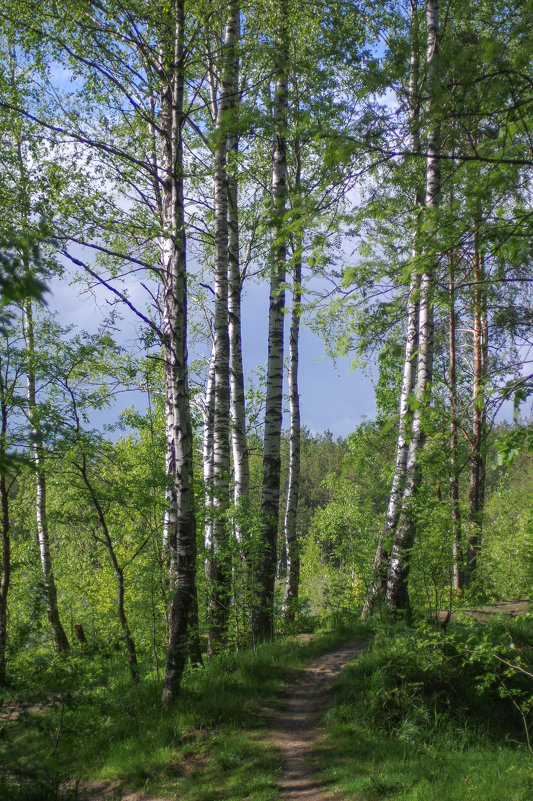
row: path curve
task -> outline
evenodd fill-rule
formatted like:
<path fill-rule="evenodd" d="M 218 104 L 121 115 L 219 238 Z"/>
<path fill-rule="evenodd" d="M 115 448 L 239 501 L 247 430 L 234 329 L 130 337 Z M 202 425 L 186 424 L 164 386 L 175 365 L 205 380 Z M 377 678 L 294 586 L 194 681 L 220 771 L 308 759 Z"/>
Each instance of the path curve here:
<path fill-rule="evenodd" d="M 343 669 L 356 655 L 368 646 L 369 640 L 359 640 L 345 645 L 312 661 L 304 670 L 301 679 L 288 691 L 286 707 L 274 718 L 271 728 L 272 739 L 283 755 L 283 767 L 279 787 L 283 801 L 325 801 L 326 797 L 314 778 L 310 760 L 313 749 L 320 736 L 320 717 L 327 707 L 332 691 L 333 684 Z"/>

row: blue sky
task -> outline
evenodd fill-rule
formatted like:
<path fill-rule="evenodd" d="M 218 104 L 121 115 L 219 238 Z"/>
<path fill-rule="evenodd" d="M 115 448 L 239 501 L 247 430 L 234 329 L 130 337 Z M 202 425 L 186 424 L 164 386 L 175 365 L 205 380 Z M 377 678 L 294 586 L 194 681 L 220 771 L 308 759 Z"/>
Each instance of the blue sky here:
<path fill-rule="evenodd" d="M 304 326 L 301 333 L 300 362 L 300 388 L 302 423 L 313 433 L 322 433 L 329 429 L 335 437 L 349 435 L 364 418 L 372 418 L 375 413 L 374 393 L 370 378 L 362 370 L 351 370 L 351 359 L 347 357 L 338 359 L 335 365 L 326 354 L 320 338 Z M 98 289 L 92 293 L 83 290 L 80 284 L 69 285 L 65 280 L 55 279 L 52 284 L 52 296 L 48 298 L 50 307 L 58 312 L 63 324 L 75 324 L 78 328 L 93 331 L 100 326 L 109 310 L 104 289 Z M 243 301 L 243 348 L 245 372 L 249 378 L 257 367 L 265 366 L 267 353 L 268 287 L 265 283 L 248 285 Z M 119 338 L 126 347 L 134 346 L 136 341 L 136 322 L 132 314 L 124 310 L 123 318 L 119 324 L 120 331 Z M 116 417 L 122 406 L 142 405 L 142 397 L 136 398 L 133 392 L 120 395 L 110 417 Z M 141 288 L 132 286 L 129 291 L 132 300 L 144 305 L 145 297 Z M 288 335 L 289 318 L 287 314 L 286 325 Z"/>
<path fill-rule="evenodd" d="M 366 417 L 373 417 L 375 413 L 374 391 L 369 377 L 360 370 L 351 370 L 351 358 L 338 358 L 335 366 L 324 350 L 324 346 L 319 337 L 304 326 L 301 331 L 300 352 L 300 374 L 299 385 L 301 404 L 302 423 L 314 433 L 321 433 L 328 429 L 336 436 L 347 436 Z M 249 286 L 243 304 L 243 339 L 245 370 L 248 372 L 258 364 L 266 364 L 267 342 L 268 288 L 265 284 Z M 286 317 L 286 344 L 288 340 L 289 315 Z"/>

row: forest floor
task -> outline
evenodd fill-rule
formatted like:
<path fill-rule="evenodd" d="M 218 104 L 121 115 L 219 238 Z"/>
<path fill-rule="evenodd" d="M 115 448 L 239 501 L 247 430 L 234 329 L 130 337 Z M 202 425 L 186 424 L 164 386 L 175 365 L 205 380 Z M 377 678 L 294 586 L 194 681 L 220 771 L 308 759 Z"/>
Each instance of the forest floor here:
<path fill-rule="evenodd" d="M 519 615 L 523 615 L 529 611 L 531 603 L 528 599 L 519 599 L 521 600 L 505 602 L 484 606 L 468 608 L 463 608 L 450 612 L 446 610 L 442 610 L 438 612 L 438 618 L 442 622 L 448 618 L 450 620 L 456 620 L 458 616 L 472 617 L 480 622 L 485 623 L 495 614 L 505 614 L 511 617 L 515 617 Z"/>
<path fill-rule="evenodd" d="M 320 719 L 328 705 L 334 683 L 347 663 L 368 646 L 369 640 L 359 640 L 343 646 L 330 653 L 317 658 L 305 669 L 299 681 L 291 687 L 285 698 L 286 706 L 274 719 L 271 728 L 271 735 L 275 745 L 281 751 L 283 758 L 283 767 L 279 786 L 283 801 L 322 801 L 326 798 L 316 781 L 312 761 L 313 751 L 320 737 Z"/>
<path fill-rule="evenodd" d="M 314 659 L 308 666 L 302 669 L 300 679 L 289 687 L 284 697 L 282 711 L 268 704 L 259 711 L 272 721 L 269 726 L 269 737 L 282 756 L 283 764 L 279 785 L 280 795 L 283 801 L 324 801 L 332 797 L 324 794 L 314 777 L 313 753 L 322 733 L 321 718 L 328 706 L 335 682 L 346 665 L 352 661 L 354 656 L 369 646 L 369 639 L 360 639 L 339 647 Z M 77 785 L 78 796 L 85 801 L 169 801 L 171 797 L 124 790 L 112 782 L 85 781 Z M 310 635 L 300 635 L 302 641 Z M 243 800 L 247 790 L 243 787 Z"/>
<path fill-rule="evenodd" d="M 533 652 L 533 641 L 527 616 L 531 602 L 518 601 L 438 613 L 441 621 L 452 621 L 451 646 L 456 657 L 443 664 L 440 639 L 447 626 L 417 633 L 408 626 L 376 629 L 375 637 L 369 629 L 301 635 L 267 644 L 256 652 L 220 656 L 203 670 L 188 675 L 174 721 L 153 708 L 159 691 L 148 682 L 134 688 L 119 671 L 116 684 L 108 664 L 73 655 L 58 661 L 48 677 L 34 670 L 41 690 L 15 694 L 0 706 L 0 764 L 6 758 L 0 792 L 10 790 L 16 777 L 22 788 L 8 797 L 23 801 L 31 774 L 48 770 L 62 777 L 57 789 L 45 797 L 94 801 L 241 801 L 325 801 L 332 798 L 377 798 L 400 793 L 402 800 L 423 797 L 445 801 L 464 797 L 451 780 L 457 774 L 475 801 L 524 801 L 533 787 L 533 776 L 529 776 L 520 719 L 509 702 L 500 731 L 497 712 L 508 701 L 488 689 L 489 704 L 485 703 L 476 682 L 483 664 L 461 668 L 460 639 L 474 635 L 475 618 L 495 646 L 502 643 L 516 649 L 503 659 L 527 659 Z M 433 755 L 449 752 L 449 791 L 439 785 L 437 794 L 418 794 L 433 782 Z M 487 774 L 487 760 L 509 773 L 507 794 L 492 797 L 489 790 L 496 780 Z M 45 799 L 34 791 L 30 801 Z M 474 783 L 480 792 L 471 794 Z"/>

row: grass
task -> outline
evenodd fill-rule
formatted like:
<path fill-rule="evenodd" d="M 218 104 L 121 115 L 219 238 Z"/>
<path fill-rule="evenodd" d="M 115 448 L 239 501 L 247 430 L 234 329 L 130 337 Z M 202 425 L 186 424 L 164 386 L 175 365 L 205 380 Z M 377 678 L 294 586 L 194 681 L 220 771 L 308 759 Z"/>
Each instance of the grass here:
<path fill-rule="evenodd" d="M 308 640 L 288 637 L 239 654 L 221 654 L 203 669 L 189 670 L 185 675 L 179 700 L 172 712 L 160 709 L 160 683 L 153 674 L 145 674 L 137 687 L 132 685 L 123 666 L 95 655 L 51 656 L 48 652 L 20 658 L 16 666 L 11 666 L 12 674 L 18 677 L 9 694 L 18 714 L 17 720 L 0 722 L 0 798 L 4 801 L 67 801 L 77 798 L 75 781 L 88 779 L 120 788 L 143 790 L 186 801 L 241 801 L 245 790 L 248 801 L 277 801 L 280 760 L 267 738 L 268 720 L 280 703 L 284 689 L 296 678 L 298 669 L 314 657 L 359 634 L 361 630 L 316 633 Z"/>
<path fill-rule="evenodd" d="M 341 797 L 378 801 L 533 801 L 533 755 L 527 748 L 522 717 L 513 703 L 513 699 L 523 706 L 530 726 L 533 703 L 531 678 L 511 670 L 494 658 L 494 653 L 502 653 L 510 664 L 514 654 L 529 654 L 527 666 L 532 664 L 533 619 L 494 619 L 486 627 L 471 621 L 454 626 L 446 636 L 427 630 L 382 631 L 377 633 L 372 649 L 361 656 L 342 674 L 334 701 L 327 715 L 327 735 L 315 755 L 319 781 Z"/>
<path fill-rule="evenodd" d="M 298 669 L 317 655 L 334 649 L 338 644 L 369 632 L 354 630 L 315 634 L 307 641 L 289 637 L 237 655 L 221 654 L 203 669 L 187 671 L 179 701 L 172 711 L 160 710 L 160 684 L 153 674 L 145 672 L 139 685 L 133 687 L 122 665 L 96 656 L 51 657 L 49 653 L 19 657 L 11 672 L 18 677 L 10 692 L 19 715 L 16 721 L 0 723 L 0 798 L 5 801 L 77 801 L 76 779 L 117 787 L 116 800 L 124 789 L 136 789 L 183 801 L 267 801 L 278 801 L 279 757 L 268 740 L 268 721 L 282 702 L 282 691 L 296 679 Z M 483 627 L 469 619 L 450 626 L 446 635 L 427 628 L 381 627 L 372 647 L 343 672 L 333 704 L 326 716 L 327 734 L 316 753 L 317 778 L 341 798 L 362 801 L 533 801 L 533 761 L 525 743 L 523 721 L 514 704 L 521 706 L 530 725 L 533 703 L 531 678 L 505 666 L 519 663 L 533 673 L 533 619 L 510 620 L 495 616 Z"/>

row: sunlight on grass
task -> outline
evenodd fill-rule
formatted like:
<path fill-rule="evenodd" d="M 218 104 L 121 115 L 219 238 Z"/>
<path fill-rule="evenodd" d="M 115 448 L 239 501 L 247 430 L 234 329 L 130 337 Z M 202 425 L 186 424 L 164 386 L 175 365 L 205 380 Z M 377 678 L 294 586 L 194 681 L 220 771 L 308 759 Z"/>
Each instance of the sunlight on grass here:
<path fill-rule="evenodd" d="M 342 797 L 371 801 L 531 801 L 533 797 L 533 763 L 521 730 L 521 721 L 508 697 L 500 693 L 483 673 L 483 663 L 461 664 L 459 644 L 463 641 L 473 650 L 478 632 L 470 626 L 465 632 L 460 629 L 445 643 L 429 636 L 411 631 L 378 634 L 373 648 L 360 656 L 342 675 L 334 701 L 326 716 L 327 734 L 316 751 L 315 760 L 319 781 Z M 531 641 L 531 623 L 505 621 L 505 625 L 513 627 L 513 638 Z M 479 631 L 479 640 L 501 642 L 501 624 L 496 620 L 492 626 Z M 522 679 L 516 676 L 517 690 Z"/>
<path fill-rule="evenodd" d="M 0 796 L 3 801 L 26 801 L 21 786 L 30 776 L 43 778 L 41 796 L 27 796 L 27 801 L 46 801 L 74 797 L 72 790 L 61 790 L 66 779 L 88 779 L 189 801 L 242 801 L 244 792 L 249 801 L 278 801 L 277 783 L 280 769 L 280 757 L 268 741 L 267 721 L 279 704 L 284 689 L 295 679 L 299 668 L 320 653 L 331 650 L 340 643 L 358 635 L 356 631 L 322 632 L 305 641 L 298 637 L 279 640 L 239 654 L 221 654 L 204 668 L 186 672 L 179 700 L 171 711 L 160 709 L 160 685 L 154 675 L 145 675 L 137 687 L 132 685 L 123 669 L 112 662 L 74 654 L 50 661 L 43 653 L 38 668 L 39 682 L 36 690 L 35 664 L 25 666 L 18 691 L 28 702 L 41 704 L 38 714 L 25 714 L 0 732 L 0 774 L 17 778 Z"/>

